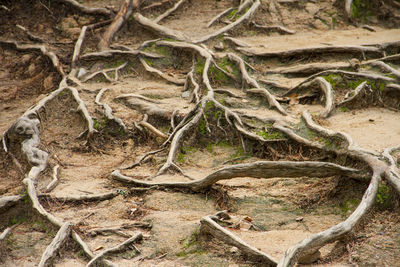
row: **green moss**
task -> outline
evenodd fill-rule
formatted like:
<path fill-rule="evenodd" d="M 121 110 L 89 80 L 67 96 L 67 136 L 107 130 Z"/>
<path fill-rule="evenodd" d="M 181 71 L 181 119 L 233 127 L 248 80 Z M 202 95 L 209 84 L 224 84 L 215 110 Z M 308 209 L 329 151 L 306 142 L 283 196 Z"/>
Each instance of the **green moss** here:
<path fill-rule="evenodd" d="M 176 161 L 180 163 L 184 163 L 185 159 L 184 161 L 185 158 L 185 155 L 183 153 L 179 153 L 177 157 Z"/>
<path fill-rule="evenodd" d="M 348 108 L 346 107 L 340 107 L 339 111 L 340 110 L 342 112 L 347 112 L 348 110 Z"/>
<path fill-rule="evenodd" d="M 176 256 L 181 257 L 185 257 L 194 254 L 203 254 L 207 253 L 201 245 L 199 241 L 199 230 L 197 229 L 193 231 L 193 232 L 189 237 L 185 238 L 182 242 L 182 251 L 177 253 Z"/>
<path fill-rule="evenodd" d="M 205 122 L 204 118 L 201 118 L 198 125 L 199 132 L 203 135 L 206 135 L 207 133 L 206 124 L 206 120 Z"/>
<path fill-rule="evenodd" d="M 322 76 L 323 78 L 331 84 L 333 88 L 335 88 L 337 84 L 341 82 L 343 79 L 341 75 L 335 74 L 330 74 L 326 76 Z"/>
<path fill-rule="evenodd" d="M 356 209 L 355 208 L 359 205 L 360 201 L 359 199 L 348 199 L 341 205 L 341 209 L 344 215 L 348 215 L 348 213 L 349 213 Z"/>
<path fill-rule="evenodd" d="M 383 183 L 382 182 L 379 186 L 377 195 L 376 200 L 377 204 L 380 209 L 385 209 L 383 210 L 389 209 L 392 207 L 391 198 L 392 193 L 390 187 Z"/>
<path fill-rule="evenodd" d="M 223 72 L 217 68 L 213 63 L 209 68 L 208 72 L 210 80 L 214 82 L 215 83 L 221 84 L 226 83 L 229 81 L 229 77 Z"/>
<path fill-rule="evenodd" d="M 358 19 L 363 21 L 366 22 L 372 16 L 373 4 L 371 0 L 354 0 L 352 4 L 352 16 L 354 19 Z"/>
<path fill-rule="evenodd" d="M 284 138 L 283 134 L 279 132 L 276 131 L 274 132 L 258 131 L 257 134 L 258 135 L 262 137 L 266 140 L 273 140 L 280 139 Z"/>
<path fill-rule="evenodd" d="M 198 59 L 195 66 L 195 73 L 199 75 L 201 75 L 203 72 L 205 64 L 205 61 L 201 59 Z"/>
<path fill-rule="evenodd" d="M 354 89 L 358 87 L 363 81 L 364 80 L 361 80 L 357 81 L 350 81 L 347 83 L 347 87 Z"/>
<path fill-rule="evenodd" d="M 231 12 L 227 17 L 230 19 L 234 18 L 235 14 L 236 15 L 238 10 L 236 9 L 232 10 Z"/>

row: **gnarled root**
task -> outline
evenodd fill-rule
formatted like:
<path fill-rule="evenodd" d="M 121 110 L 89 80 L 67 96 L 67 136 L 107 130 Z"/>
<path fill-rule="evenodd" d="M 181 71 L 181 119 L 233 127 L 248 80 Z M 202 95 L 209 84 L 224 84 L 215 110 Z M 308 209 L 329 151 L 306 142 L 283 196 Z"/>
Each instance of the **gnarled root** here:
<path fill-rule="evenodd" d="M 219 240 L 236 247 L 244 254 L 250 259 L 255 261 L 262 262 L 264 267 L 265 266 L 275 267 L 277 264 L 270 256 L 262 252 L 256 248 L 251 246 L 233 234 L 229 231 L 225 229 L 212 219 L 212 216 L 204 216 L 200 221 L 201 226 L 200 231 L 201 234 L 207 234 L 211 235 Z"/>
<path fill-rule="evenodd" d="M 312 177 L 327 177 L 335 175 L 345 175 L 351 177 L 363 177 L 363 172 L 355 169 L 341 166 L 333 163 L 317 162 L 299 162 L 281 161 L 277 162 L 271 161 L 257 161 L 257 162 L 242 164 L 228 166 L 214 172 L 202 179 L 190 182 L 170 182 L 156 183 L 133 179 L 122 174 L 118 170 L 112 171 L 112 177 L 116 180 L 143 187 L 156 186 L 168 188 L 185 188 L 194 191 L 201 191 L 210 187 L 217 182 L 221 180 L 225 180 L 240 177 L 262 178 L 266 179 L 276 177 L 288 177 L 292 178 L 305 176 Z"/>

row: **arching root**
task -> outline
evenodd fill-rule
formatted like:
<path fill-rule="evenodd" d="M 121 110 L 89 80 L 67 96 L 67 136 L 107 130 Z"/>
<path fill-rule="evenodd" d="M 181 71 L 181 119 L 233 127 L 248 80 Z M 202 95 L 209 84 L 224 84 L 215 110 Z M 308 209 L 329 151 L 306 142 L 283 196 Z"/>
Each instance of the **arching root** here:
<path fill-rule="evenodd" d="M 167 188 L 182 188 L 189 189 L 193 191 L 202 191 L 210 187 L 218 181 L 241 177 L 261 178 L 265 179 L 277 177 L 285 177 L 292 178 L 308 176 L 309 177 L 327 177 L 335 175 L 343 175 L 356 178 L 364 176 L 363 172 L 358 170 L 341 166 L 333 163 L 317 162 L 301 162 L 281 161 L 277 162 L 271 161 L 257 161 L 257 162 L 242 164 L 228 166 L 214 172 L 202 179 L 189 182 L 170 182 L 156 183 L 133 179 L 120 173 L 120 171 L 116 170 L 112 172 L 113 179 L 126 183 L 144 187 L 157 186 Z"/>
<path fill-rule="evenodd" d="M 103 95 L 109 88 L 104 88 L 100 90 L 100 91 L 97 95 L 95 101 L 96 104 L 102 106 L 104 110 L 106 118 L 115 122 L 126 132 L 126 127 L 124 123 L 121 119 L 116 117 L 112 114 L 112 110 L 110 106 L 108 104 L 100 102 Z"/>

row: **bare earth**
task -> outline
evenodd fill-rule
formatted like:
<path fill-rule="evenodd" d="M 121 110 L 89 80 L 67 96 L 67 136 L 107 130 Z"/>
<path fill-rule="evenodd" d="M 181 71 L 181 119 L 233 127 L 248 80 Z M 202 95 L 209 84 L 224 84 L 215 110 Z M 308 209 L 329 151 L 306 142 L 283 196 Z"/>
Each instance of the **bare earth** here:
<path fill-rule="evenodd" d="M 340 162 L 341 158 L 332 159 L 332 153 L 325 156 L 311 149 L 302 151 L 302 146 L 293 145 L 293 152 L 276 143 L 240 140 L 243 136 L 224 122 L 224 116 L 220 116 L 220 126 L 213 118 L 217 113 L 204 115 L 210 122 L 211 134 L 204 125 L 187 132 L 173 160 L 184 172 L 185 176 L 173 169 L 154 177 L 166 161 L 169 147 L 133 169 L 123 169 L 138 161 L 144 154 L 161 148 L 165 140 L 144 126 L 136 125 L 148 115 L 148 122 L 168 136 L 173 132 L 169 118 L 175 113 L 176 125 L 197 106 L 183 90 L 184 86 L 175 84 L 146 71 L 136 56 L 123 56 L 80 61 L 79 67 L 90 73 L 100 69 L 114 68 L 128 62 L 119 73 L 119 79 L 110 82 L 101 74 L 75 85 L 93 121 L 96 132 L 91 140 L 81 135 L 89 125 L 79 111 L 77 102 L 66 89 L 39 111 L 40 149 L 49 153 L 48 166 L 38 177 L 37 192 L 41 194 L 52 179 L 53 167 L 57 165 L 59 183 L 47 198 L 39 199 L 46 210 L 62 221 L 68 221 L 95 254 L 119 244 L 138 231 L 143 232 L 143 241 L 134 244 L 141 251 L 137 254 L 132 247 L 105 257 L 119 266 L 254 266 L 258 264 L 230 245 L 218 240 L 200 237 L 200 219 L 226 209 L 231 217 L 227 229 L 252 246 L 269 255 L 278 263 L 288 248 L 313 234 L 323 231 L 345 220 L 358 206 L 369 183 L 343 176 L 257 179 L 246 177 L 218 181 L 211 189 L 195 192 L 185 189 L 170 189 L 161 187 L 141 188 L 116 181 L 110 174 L 119 168 L 124 175 L 156 183 L 198 180 L 223 167 L 262 160 L 297 161 L 301 160 Z M 350 23 L 340 1 L 263 1 L 251 20 L 264 25 L 281 25 L 297 32 L 291 35 L 259 30 L 244 23 L 225 34 L 249 44 L 242 49 L 256 53 L 282 52 L 303 48 L 340 46 L 364 46 L 400 42 L 400 20 L 383 18 L 374 13 Z M 245 93 L 243 80 L 232 81 L 225 77 L 220 80 L 217 75 L 210 80 L 213 87 L 230 91 L 240 98 L 216 93 L 218 102 L 240 115 L 253 116 L 243 120 L 256 136 L 272 125 L 253 118 L 274 118 L 294 127 L 299 125 L 302 112 L 307 111 L 325 128 L 347 134 L 362 148 L 377 153 L 400 144 L 400 99 L 388 95 L 390 105 L 383 105 L 378 101 L 359 107 L 335 108 L 326 120 L 318 116 L 324 109 L 324 97 L 311 89 L 312 99 L 281 99 L 288 116 L 268 107 L 263 96 Z M 380 191 L 381 200 L 372 208 L 349 234 L 320 248 L 321 256 L 311 263 L 297 264 L 300 266 L 400 266 L 400 219 L 397 194 L 391 186 L 389 193 Z M 34 43 L 14 24 L 20 24 L 45 40 L 49 48 L 57 54 L 66 72 L 71 70 L 70 62 L 81 27 L 105 20 L 102 16 L 86 15 L 62 3 L 4 1 L 10 12 L 0 8 L 0 40 L 16 40 L 22 43 Z M 2 136 L 25 111 L 58 88 L 61 78 L 48 59 L 37 51 L 18 51 L 8 45 L 0 45 L 0 132 Z M 59 229 L 32 210 L 30 200 L 26 197 L 12 208 L 1 209 L 0 232 L 13 225 L 12 234 L 0 242 L 0 266 L 38 266 L 43 253 Z M 288 88 L 282 89 L 265 86 L 275 97 L 307 79 L 310 74 L 283 74 L 278 71 L 311 63 L 331 63 L 335 70 L 355 57 L 362 62 L 378 58 L 375 54 L 328 53 L 322 54 L 308 54 L 284 58 L 243 56 L 255 70 L 247 68 L 252 78 L 272 81 Z M 227 16 L 210 27 L 206 26 L 214 16 L 230 7 L 237 7 L 237 1 L 221 0 L 187 1 L 159 24 L 182 32 L 193 39 L 212 33 L 226 25 Z M 0 154 L 0 197 L 28 194 L 22 181 L 31 167 L 19 150 L 12 148 L 7 154 L 3 148 Z M 193 56 L 188 49 L 160 49 L 155 45 L 145 48 L 146 52 L 165 55 L 163 59 L 146 58 L 150 65 L 161 70 L 171 78 L 185 78 L 198 56 Z M 137 49 L 143 41 L 158 38 L 157 34 L 141 27 L 131 18 L 116 34 L 113 44 Z M 55 257 L 52 267 L 85 266 L 90 260 L 71 237 Z M 204 43 L 217 59 L 239 51 L 220 35 Z M 177 1 L 143 1 L 141 13 L 152 20 Z M 80 54 L 97 51 L 97 43 L 108 26 L 88 31 Z M 100 101 L 108 104 L 116 118 L 120 118 L 128 128 L 125 132 L 105 115 L 103 107 L 94 102 L 97 95 L 103 88 L 107 88 Z M 118 227 L 135 222 L 151 223 L 151 227 L 122 229 L 123 234 L 111 232 L 91 236 L 92 229 Z M 62 201 L 63 197 L 92 196 L 113 191 L 118 195 L 102 201 Z M 113 6 L 116 11 L 123 1 L 84 1 L 78 3 L 93 7 Z M 334 88 L 337 105 L 351 87 Z M 141 103 L 155 105 L 159 113 L 153 115 Z M 400 59 L 389 62 L 391 67 L 400 72 Z M 400 46 L 394 46 L 385 56 L 399 53 Z M 194 63 L 194 72 L 200 84 L 201 77 L 195 70 L 202 64 Z M 234 64 L 228 64 L 227 71 L 235 74 Z M 359 71 L 373 72 L 379 68 L 368 67 Z M 393 4 L 393 14 L 400 14 L 400 9 Z M 359 27 L 369 23 L 375 31 Z M 199 94 L 207 94 L 204 85 Z M 160 6 L 143 8 L 159 2 Z M 284 134 L 275 139 L 288 139 Z M 248 151 L 244 151 L 242 144 L 247 144 Z M 128 93 L 136 96 L 120 97 Z M 393 83 L 400 84 L 398 76 Z M 222 42 L 223 49 L 216 48 Z M 350 65 L 343 70 L 351 71 Z M 276 154 L 267 149 L 271 146 Z M 396 151 L 394 158 L 400 157 Z"/>

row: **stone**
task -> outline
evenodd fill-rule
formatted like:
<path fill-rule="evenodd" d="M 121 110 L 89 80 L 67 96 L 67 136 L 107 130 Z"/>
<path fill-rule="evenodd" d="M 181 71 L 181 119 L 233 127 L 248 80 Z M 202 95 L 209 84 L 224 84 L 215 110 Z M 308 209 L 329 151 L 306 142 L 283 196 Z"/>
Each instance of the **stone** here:
<path fill-rule="evenodd" d="M 236 247 L 231 247 L 229 250 L 230 253 L 235 254 L 239 253 L 239 249 Z"/>

